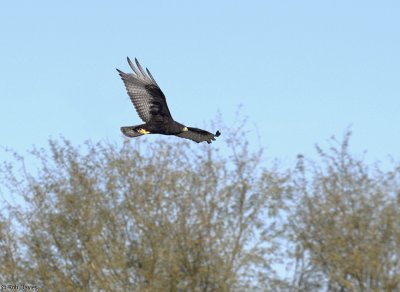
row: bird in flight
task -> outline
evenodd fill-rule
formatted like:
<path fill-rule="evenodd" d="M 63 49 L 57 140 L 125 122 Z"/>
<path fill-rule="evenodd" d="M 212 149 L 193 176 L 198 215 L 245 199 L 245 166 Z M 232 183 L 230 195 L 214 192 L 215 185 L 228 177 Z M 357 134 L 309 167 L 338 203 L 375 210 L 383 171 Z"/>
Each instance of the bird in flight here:
<path fill-rule="evenodd" d="M 127 61 L 134 73 L 125 73 L 117 69 L 125 85 L 128 94 L 139 116 L 145 123 L 140 125 L 120 127 L 124 135 L 130 137 L 136 137 L 148 134 L 153 134 L 174 135 L 183 138 L 189 139 L 198 143 L 205 141 L 210 144 L 216 137 L 220 136 L 219 130 L 214 134 L 204 130 L 186 126 L 175 121 L 172 117 L 167 104 L 165 96 L 150 72 L 146 67 L 146 73 L 136 58 L 135 61 L 137 69 L 128 56 Z"/>

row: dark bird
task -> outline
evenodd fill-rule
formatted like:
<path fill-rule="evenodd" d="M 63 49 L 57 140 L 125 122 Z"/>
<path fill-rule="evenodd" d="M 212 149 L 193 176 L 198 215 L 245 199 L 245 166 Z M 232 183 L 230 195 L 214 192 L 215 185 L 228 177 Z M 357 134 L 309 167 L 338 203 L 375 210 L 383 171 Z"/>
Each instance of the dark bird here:
<path fill-rule="evenodd" d="M 204 130 L 187 126 L 174 121 L 168 108 L 165 96 L 150 72 L 146 67 L 146 73 L 135 57 L 137 69 L 128 57 L 127 60 L 134 73 L 127 74 L 117 69 L 125 85 L 128 94 L 139 116 L 145 123 L 140 125 L 121 127 L 121 130 L 124 135 L 130 137 L 135 137 L 147 134 L 154 134 L 173 135 L 192 140 L 198 143 L 205 141 L 210 144 L 216 137 L 220 136 L 219 130 L 214 134 Z"/>

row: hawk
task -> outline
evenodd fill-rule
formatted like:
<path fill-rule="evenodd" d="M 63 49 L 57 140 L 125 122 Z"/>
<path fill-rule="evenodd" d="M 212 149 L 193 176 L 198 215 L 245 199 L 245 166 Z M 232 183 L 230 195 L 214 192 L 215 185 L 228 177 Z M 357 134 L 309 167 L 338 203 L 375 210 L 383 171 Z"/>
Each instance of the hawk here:
<path fill-rule="evenodd" d="M 175 121 L 172 117 L 167 104 L 165 96 L 155 80 L 149 70 L 144 71 L 137 59 L 135 58 L 136 68 L 128 56 L 127 61 L 134 73 L 125 73 L 116 68 L 125 85 L 128 94 L 140 118 L 143 120 L 144 124 L 133 126 L 129 126 L 121 127 L 121 130 L 124 135 L 130 137 L 136 137 L 148 134 L 153 134 L 174 135 L 183 138 L 189 139 L 198 143 L 204 141 L 210 144 L 216 137 L 220 136 L 220 130 L 213 134 L 204 130 L 186 126 Z"/>

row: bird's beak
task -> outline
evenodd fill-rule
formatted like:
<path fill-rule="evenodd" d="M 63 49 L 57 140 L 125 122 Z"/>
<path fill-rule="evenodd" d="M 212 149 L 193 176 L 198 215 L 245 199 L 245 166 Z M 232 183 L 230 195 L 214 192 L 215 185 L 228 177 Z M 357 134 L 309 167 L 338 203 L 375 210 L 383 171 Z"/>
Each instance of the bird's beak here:
<path fill-rule="evenodd" d="M 188 131 L 188 129 L 189 128 L 185 127 L 181 130 L 184 132 Z"/>

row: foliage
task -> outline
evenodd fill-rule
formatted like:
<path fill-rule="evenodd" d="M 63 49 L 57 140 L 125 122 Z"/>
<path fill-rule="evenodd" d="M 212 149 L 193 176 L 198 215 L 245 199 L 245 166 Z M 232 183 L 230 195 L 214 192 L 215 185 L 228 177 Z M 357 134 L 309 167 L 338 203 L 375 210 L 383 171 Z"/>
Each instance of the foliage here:
<path fill-rule="evenodd" d="M 226 132 L 226 154 L 222 155 L 219 150 L 207 145 L 200 145 L 184 142 L 172 143 L 162 140 L 148 144 L 138 139 L 124 142 L 122 146 L 103 143 L 86 143 L 83 148 L 73 146 L 68 140 L 51 140 L 49 150 L 42 149 L 31 151 L 36 160 L 37 170 L 27 170 L 23 157 L 17 157 L 17 163 L 4 165 L 2 172 L 7 191 L 23 200 L 18 207 L 9 206 L 9 221 L 13 220 L 15 236 L 11 242 L 5 242 L 1 255 L 5 260 L 15 249 L 19 251 L 19 261 L 11 260 L 0 277 L 2 282 L 27 281 L 50 290 L 64 291 L 222 291 L 250 289 L 256 287 L 267 287 L 272 272 L 270 255 L 274 253 L 276 230 L 274 216 L 268 216 L 268 208 L 278 210 L 281 199 L 274 190 L 281 178 L 261 166 L 261 151 L 251 152 L 245 139 L 241 139 L 240 133 Z M 20 165 L 20 171 L 16 170 L 16 165 Z"/>
<path fill-rule="evenodd" d="M 341 143 L 333 139 L 329 150 L 325 151 L 318 146 L 317 149 L 322 161 L 320 165 L 306 161 L 300 156 L 292 181 L 294 192 L 297 202 L 289 224 L 290 240 L 296 247 L 294 254 L 297 261 L 296 272 L 293 281 L 295 290 L 304 290 L 325 289 L 329 291 L 396 291 L 400 289 L 400 187 L 400 168 L 385 172 L 380 170 L 377 164 L 369 166 L 362 160 L 351 155 L 349 151 L 349 132 Z"/>
<path fill-rule="evenodd" d="M 27 156 L 15 155 L 14 161 L 4 163 L 0 171 L 2 195 L 5 200 L 0 218 L 0 283 L 28 283 L 56 291 L 392 291 L 400 290 L 400 166 L 384 172 L 377 164 L 369 165 L 349 152 L 349 132 L 341 142 L 333 139 L 328 150 L 316 147 L 321 160 L 313 161 L 299 155 L 295 168 L 281 171 L 276 163 L 266 162 L 261 151 L 250 147 L 240 125 L 233 130 L 223 129 L 225 146 L 200 145 L 161 139 L 149 144 L 142 140 L 125 140 L 122 145 L 88 142 L 81 147 L 72 145 L 67 139 L 50 140 L 48 149 L 34 149 L 31 153 L 36 163 L 26 162 Z M 287 272 L 277 271 L 276 266 L 287 265 Z"/>

